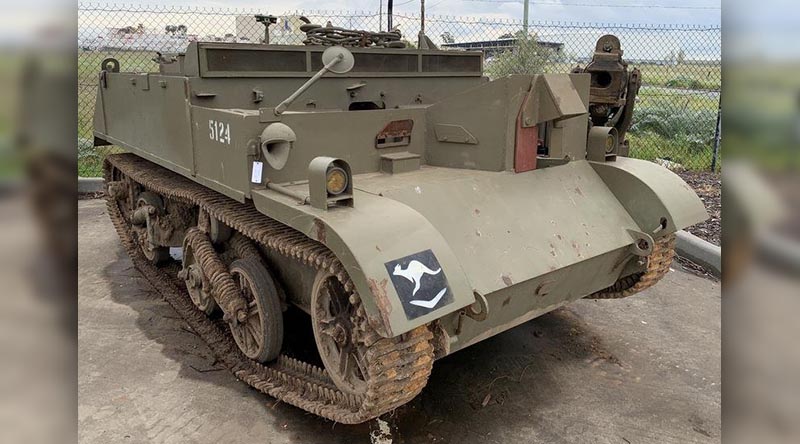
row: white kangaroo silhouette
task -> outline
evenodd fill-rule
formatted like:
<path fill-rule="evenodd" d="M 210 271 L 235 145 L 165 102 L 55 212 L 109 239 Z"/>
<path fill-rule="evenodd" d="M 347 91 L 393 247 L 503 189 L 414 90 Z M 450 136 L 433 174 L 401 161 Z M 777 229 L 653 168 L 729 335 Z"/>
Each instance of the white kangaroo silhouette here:
<path fill-rule="evenodd" d="M 415 284 L 412 296 L 420 289 L 421 279 L 424 274 L 435 275 L 441 272 L 441 268 L 434 271 L 432 270 L 422 263 L 416 260 L 412 260 L 404 271 L 398 263 L 394 269 L 393 275 L 404 277 Z"/>

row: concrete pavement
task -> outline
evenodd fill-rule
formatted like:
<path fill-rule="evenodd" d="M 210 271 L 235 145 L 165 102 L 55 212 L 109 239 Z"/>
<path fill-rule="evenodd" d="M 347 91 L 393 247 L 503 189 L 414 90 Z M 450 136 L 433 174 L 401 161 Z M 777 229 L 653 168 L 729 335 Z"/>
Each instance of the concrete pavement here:
<path fill-rule="evenodd" d="M 720 284 L 676 269 L 667 275 L 660 284 L 642 294 L 622 300 L 579 301 L 436 362 L 427 388 L 411 403 L 375 422 L 354 426 L 335 424 L 281 403 L 244 385 L 215 363 L 207 347 L 154 291 L 132 266 L 116 238 L 102 200 L 79 201 L 79 422 L 81 443 L 381 443 L 679 443 L 720 441 Z"/>

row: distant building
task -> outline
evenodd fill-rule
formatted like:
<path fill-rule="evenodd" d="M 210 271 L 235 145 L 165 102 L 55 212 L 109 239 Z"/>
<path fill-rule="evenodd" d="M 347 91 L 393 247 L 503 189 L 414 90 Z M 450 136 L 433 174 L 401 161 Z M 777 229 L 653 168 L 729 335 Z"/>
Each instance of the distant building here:
<path fill-rule="evenodd" d="M 473 50 L 479 50 L 484 52 L 486 58 L 490 58 L 500 53 L 514 48 L 517 44 L 517 38 L 503 38 L 492 40 L 477 41 L 453 43 L 445 43 L 441 44 L 442 48 L 450 49 Z M 564 43 L 543 41 L 539 40 L 536 42 L 539 46 L 553 50 L 558 55 L 563 55 Z"/>
<path fill-rule="evenodd" d="M 270 43 L 274 44 L 297 45 L 302 43 L 306 36 L 299 28 L 303 23 L 297 15 L 278 17 L 277 23 L 270 26 Z M 264 24 L 256 22 L 254 15 L 241 15 L 236 17 L 235 24 L 237 40 L 246 42 L 257 43 L 263 42 L 264 34 Z"/>
<path fill-rule="evenodd" d="M 189 42 L 197 40 L 197 36 L 185 33 L 185 28 L 183 33 L 153 33 L 141 25 L 117 28 L 111 27 L 105 29 L 105 35 L 79 35 L 79 47 L 84 51 L 107 50 L 120 50 L 157 51 L 167 53 L 177 53 L 184 52 Z"/>

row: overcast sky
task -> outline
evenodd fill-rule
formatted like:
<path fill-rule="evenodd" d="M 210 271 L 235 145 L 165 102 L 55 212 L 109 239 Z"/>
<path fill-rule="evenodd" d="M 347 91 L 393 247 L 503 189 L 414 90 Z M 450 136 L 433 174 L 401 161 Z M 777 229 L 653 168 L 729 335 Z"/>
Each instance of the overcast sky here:
<path fill-rule="evenodd" d="M 539 1 L 531 0 L 529 19 L 533 21 L 562 21 L 623 23 L 720 25 L 720 0 L 543 0 Z M 127 0 L 131 4 L 169 4 L 194 6 L 258 8 L 277 15 L 295 9 L 378 11 L 380 0 L 283 0 L 271 1 L 233 0 L 223 1 L 201 0 Z M 523 12 L 522 0 L 488 0 L 482 1 L 460 0 L 426 0 L 426 12 L 432 15 L 443 15 L 510 19 L 521 20 Z M 419 13 L 420 0 L 394 0 L 395 13 Z M 386 0 L 382 0 L 385 11 Z M 692 9 L 679 9 L 684 6 Z"/>

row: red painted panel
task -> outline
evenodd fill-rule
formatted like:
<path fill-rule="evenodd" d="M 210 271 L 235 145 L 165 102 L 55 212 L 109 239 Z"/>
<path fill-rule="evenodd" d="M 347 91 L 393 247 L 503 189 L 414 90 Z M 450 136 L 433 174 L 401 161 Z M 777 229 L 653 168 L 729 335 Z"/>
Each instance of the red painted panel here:
<path fill-rule="evenodd" d="M 536 169 L 536 165 L 538 146 L 538 127 L 534 126 L 526 128 L 522 126 L 522 112 L 531 94 L 529 93 L 523 102 L 517 117 L 514 164 L 514 171 L 518 173 Z"/>

